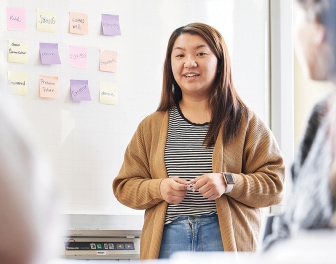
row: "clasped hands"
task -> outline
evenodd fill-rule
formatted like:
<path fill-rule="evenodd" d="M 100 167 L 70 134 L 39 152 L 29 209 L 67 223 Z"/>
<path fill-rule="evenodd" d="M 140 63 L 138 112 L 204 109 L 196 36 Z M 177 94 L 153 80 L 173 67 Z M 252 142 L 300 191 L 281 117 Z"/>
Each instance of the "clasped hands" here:
<path fill-rule="evenodd" d="M 198 191 L 205 198 L 210 200 L 214 200 L 220 197 L 224 193 L 226 189 L 226 185 L 222 176 L 221 173 L 208 173 L 197 177 L 189 181 L 182 179 L 178 177 L 172 177 L 164 179 L 161 183 L 160 187 L 160 191 L 162 196 L 164 200 L 171 204 L 178 204 L 182 202 L 189 189 L 190 191 Z"/>

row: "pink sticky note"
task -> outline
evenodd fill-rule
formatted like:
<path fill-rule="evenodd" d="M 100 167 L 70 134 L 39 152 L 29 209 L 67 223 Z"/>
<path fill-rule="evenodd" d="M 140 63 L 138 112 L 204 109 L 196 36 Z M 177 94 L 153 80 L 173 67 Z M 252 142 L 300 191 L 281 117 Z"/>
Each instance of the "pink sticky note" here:
<path fill-rule="evenodd" d="M 40 43 L 40 56 L 42 64 L 61 64 L 61 63 L 58 50 L 58 44 L 56 43 Z"/>
<path fill-rule="evenodd" d="M 87 47 L 73 46 L 69 46 L 69 65 L 73 67 L 82 68 L 87 68 L 88 66 L 88 52 Z"/>
<path fill-rule="evenodd" d="M 119 22 L 119 17 L 118 15 L 102 14 L 102 24 L 103 34 L 106 35 L 110 36 L 117 35 L 121 35 L 121 32 Z"/>
<path fill-rule="evenodd" d="M 88 80 L 70 80 L 70 90 L 73 101 L 78 101 L 76 102 L 83 101 L 91 101 L 91 98 L 88 84 Z"/>
<path fill-rule="evenodd" d="M 25 9 L 23 8 L 9 8 L 8 6 L 7 11 L 7 29 L 10 30 L 26 30 L 26 18 Z"/>

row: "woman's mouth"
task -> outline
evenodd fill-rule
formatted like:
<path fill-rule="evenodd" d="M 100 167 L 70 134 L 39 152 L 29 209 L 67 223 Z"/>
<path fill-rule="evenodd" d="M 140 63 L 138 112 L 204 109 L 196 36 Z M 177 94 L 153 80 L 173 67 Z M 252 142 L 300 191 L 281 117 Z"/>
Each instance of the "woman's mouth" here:
<path fill-rule="evenodd" d="M 193 73 L 190 73 L 183 75 L 188 78 L 196 77 L 200 75 L 200 74 Z"/>

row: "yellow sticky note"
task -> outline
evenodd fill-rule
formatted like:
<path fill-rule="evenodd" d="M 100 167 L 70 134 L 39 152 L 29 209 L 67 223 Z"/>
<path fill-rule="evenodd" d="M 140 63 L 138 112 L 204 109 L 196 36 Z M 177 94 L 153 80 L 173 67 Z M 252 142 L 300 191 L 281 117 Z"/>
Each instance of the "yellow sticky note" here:
<path fill-rule="evenodd" d="M 37 12 L 36 24 L 37 28 L 38 31 L 51 32 L 51 33 L 56 32 L 57 27 L 56 20 L 56 14 L 54 11 L 48 10 L 42 10 L 38 9 Z"/>
<path fill-rule="evenodd" d="M 100 103 L 105 104 L 109 104 L 116 105 L 118 102 L 118 92 L 117 85 L 112 83 L 104 82 L 100 82 Z"/>
<path fill-rule="evenodd" d="M 48 76 L 40 75 L 39 78 L 39 85 L 40 97 L 49 98 L 57 98 L 59 97 L 58 78 L 57 76 Z"/>
<path fill-rule="evenodd" d="M 10 91 L 14 94 L 23 96 L 27 95 L 27 73 L 23 72 L 8 72 L 8 83 Z"/>
<path fill-rule="evenodd" d="M 100 57 L 99 66 L 100 71 L 113 72 L 117 72 L 118 66 L 118 54 L 116 51 L 106 50 L 100 50 Z"/>
<path fill-rule="evenodd" d="M 28 62 L 28 44 L 26 41 L 14 40 L 9 40 L 8 43 L 8 62 L 19 63 L 20 63 L 24 64 Z"/>
<path fill-rule="evenodd" d="M 79 34 L 83 35 L 88 34 L 88 16 L 87 14 L 72 12 L 70 12 L 69 31 L 70 33 L 75 34 Z"/>

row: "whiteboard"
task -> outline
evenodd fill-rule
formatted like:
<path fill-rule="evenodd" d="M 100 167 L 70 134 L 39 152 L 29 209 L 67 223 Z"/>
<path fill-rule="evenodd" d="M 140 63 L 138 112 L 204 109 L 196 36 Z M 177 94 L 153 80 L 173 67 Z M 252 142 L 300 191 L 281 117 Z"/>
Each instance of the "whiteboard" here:
<path fill-rule="evenodd" d="M 239 94 L 247 104 L 269 124 L 269 31 L 268 1 L 263 0 L 83 0 L 2 0 L 0 4 L 1 16 L 0 30 L 1 34 L 0 46 L 1 52 L 1 87 L 7 91 L 7 71 L 22 71 L 28 74 L 28 92 L 27 96 L 10 95 L 21 106 L 37 138 L 52 161 L 55 180 L 63 197 L 62 212 L 72 214 L 101 214 L 116 215 L 139 214 L 144 213 L 122 206 L 113 195 L 111 185 L 121 166 L 125 149 L 140 121 L 146 116 L 156 110 L 160 97 L 164 57 L 169 35 L 178 27 L 193 22 L 203 22 L 212 25 L 223 34 L 231 54 L 234 82 Z M 26 40 L 29 45 L 29 62 L 25 64 L 11 63 L 7 62 L 8 39 Z M 58 99 L 40 98 L 38 91 L 38 75 L 59 76 L 60 95 Z M 6 7 L 21 7 L 26 9 L 27 27 L 25 31 L 8 31 L 6 24 Z M 37 8 L 56 11 L 57 29 L 55 33 L 36 31 L 36 16 Z M 42 65 L 39 56 L 39 43 L 58 43 L 61 65 Z M 70 34 L 68 30 L 69 24 L 69 11 L 88 14 L 89 27 L 87 35 Z M 70 93 L 70 79 L 81 80 L 88 80 L 92 101 L 73 102 Z M 99 71 L 99 49 L 113 50 L 118 52 L 118 71 L 114 73 Z M 87 46 L 88 50 L 88 67 L 83 69 L 69 66 L 69 45 Z M 100 81 L 116 83 L 118 90 L 118 105 L 108 105 L 99 103 L 99 85 Z M 101 26 L 101 14 L 119 15 L 119 19 L 121 36 L 103 36 Z"/>

